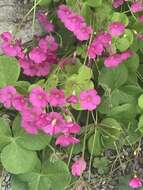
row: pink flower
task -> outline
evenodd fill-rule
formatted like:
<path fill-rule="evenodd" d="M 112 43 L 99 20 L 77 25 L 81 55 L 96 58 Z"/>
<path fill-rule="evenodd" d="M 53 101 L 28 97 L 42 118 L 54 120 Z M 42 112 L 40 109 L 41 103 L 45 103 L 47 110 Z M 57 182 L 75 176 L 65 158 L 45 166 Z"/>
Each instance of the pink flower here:
<path fill-rule="evenodd" d="M 108 47 L 112 40 L 112 36 L 108 33 L 107 32 L 104 32 L 100 33 L 100 34 L 96 36 L 96 40 L 102 44 L 105 48 Z"/>
<path fill-rule="evenodd" d="M 67 18 L 65 22 L 65 27 L 69 30 L 73 32 L 76 31 L 81 23 L 84 23 L 84 18 L 82 16 L 78 15 L 75 13 L 71 13 Z"/>
<path fill-rule="evenodd" d="M 13 96 L 14 98 L 17 93 L 16 90 L 13 86 L 7 86 L 1 89 L 0 90 L 0 102 L 3 103 L 6 108 L 8 108 L 12 107 Z"/>
<path fill-rule="evenodd" d="M 64 91 L 60 89 L 54 88 L 52 89 L 51 89 L 49 98 L 49 102 L 52 106 L 56 107 L 57 106 L 63 106 L 65 103 L 65 98 Z"/>
<path fill-rule="evenodd" d="M 113 5 L 114 8 L 119 8 L 124 2 L 124 0 L 114 0 L 112 5 Z"/>
<path fill-rule="evenodd" d="M 125 25 L 123 23 L 119 22 L 112 22 L 109 26 L 108 28 L 109 32 L 112 36 L 119 36 L 123 34 L 125 30 Z"/>
<path fill-rule="evenodd" d="M 21 112 L 22 120 L 22 128 L 24 128 L 27 133 L 32 134 L 37 134 L 40 127 L 40 126 L 37 125 L 37 123 L 39 120 L 42 113 L 40 109 L 34 108 L 25 108 L 27 109 L 23 109 Z"/>
<path fill-rule="evenodd" d="M 18 94 L 14 96 L 12 100 L 12 104 L 15 109 L 19 111 L 21 111 L 27 107 L 27 102 L 23 96 Z"/>
<path fill-rule="evenodd" d="M 60 5 L 57 11 L 57 14 L 59 18 L 60 18 L 62 22 L 66 22 L 67 19 L 69 15 L 73 14 L 72 13 L 71 9 L 65 5 Z"/>
<path fill-rule="evenodd" d="M 4 42 L 8 42 L 8 43 L 12 41 L 12 34 L 9 32 L 3 32 L 1 35 L 1 37 Z"/>
<path fill-rule="evenodd" d="M 37 87 L 33 88 L 29 96 L 29 100 L 32 105 L 36 107 L 43 108 L 48 104 L 48 94 L 40 87 Z"/>
<path fill-rule="evenodd" d="M 115 54 L 111 55 L 105 59 L 104 63 L 105 67 L 109 68 L 113 68 L 117 67 L 121 62 L 122 64 L 122 59 L 120 54 Z"/>
<path fill-rule="evenodd" d="M 95 37 L 95 38 L 91 44 L 88 49 L 88 54 L 91 59 L 95 59 L 97 55 L 102 55 L 103 52 L 106 47 L 108 47 L 111 42 L 112 38 L 110 34 L 105 32 L 101 33 Z"/>
<path fill-rule="evenodd" d="M 139 20 L 142 24 L 143 22 L 143 16 L 142 14 L 139 18 Z"/>
<path fill-rule="evenodd" d="M 87 40 L 89 39 L 92 32 L 93 31 L 91 27 L 86 25 L 84 18 L 79 15 L 71 10 L 71 9 L 64 5 L 60 5 L 57 12 L 58 17 L 59 17 L 64 24 L 67 29 L 74 33 L 74 34 L 78 40 L 82 41 Z"/>
<path fill-rule="evenodd" d="M 83 172 L 84 172 L 86 168 L 86 164 L 85 160 L 83 160 L 82 158 L 76 161 L 75 162 L 72 166 L 71 169 L 73 177 L 74 176 L 81 176 Z"/>
<path fill-rule="evenodd" d="M 37 47 L 35 48 L 33 48 L 30 52 L 29 54 L 29 58 L 36 63 L 40 63 L 46 60 L 47 56 L 46 56 L 45 52 L 43 52 L 41 48 Z"/>
<path fill-rule="evenodd" d="M 143 11 L 143 7 L 142 2 L 133 2 L 131 6 L 131 10 L 134 14 L 135 13 Z"/>
<path fill-rule="evenodd" d="M 66 147 L 70 145 L 72 145 L 80 142 L 79 141 L 77 138 L 70 136 L 66 136 L 62 135 L 58 137 L 55 143 L 56 145 L 60 145 L 62 147 Z"/>
<path fill-rule="evenodd" d="M 129 50 L 128 50 L 124 52 L 123 52 L 120 54 L 115 54 L 111 55 L 105 59 L 104 63 L 105 67 L 110 68 L 115 68 L 116 67 L 124 61 L 126 60 L 133 55 L 133 52 Z"/>
<path fill-rule="evenodd" d="M 55 135 L 59 133 L 63 132 L 63 131 L 65 127 L 65 121 L 63 117 L 60 113 L 55 112 L 52 112 L 48 113 L 45 119 L 46 119 L 45 122 L 45 126 L 42 127 L 41 130 L 50 135 Z"/>
<path fill-rule="evenodd" d="M 129 50 L 126 51 L 121 53 L 121 58 L 123 61 L 128 59 L 129 58 L 133 55 L 133 52 Z"/>
<path fill-rule="evenodd" d="M 100 96 L 98 95 L 96 90 L 95 89 L 91 89 L 80 93 L 80 101 L 81 107 L 85 110 L 89 110 L 91 111 L 97 108 L 98 105 L 100 104 L 101 100 Z"/>
<path fill-rule="evenodd" d="M 129 186 L 132 188 L 138 188 L 142 187 L 142 180 L 140 179 L 141 178 L 136 177 L 132 178 L 129 182 Z"/>
<path fill-rule="evenodd" d="M 54 30 L 54 25 L 48 21 L 48 20 L 45 14 L 41 12 L 39 12 L 38 14 L 37 12 L 37 17 L 42 26 L 46 32 L 53 32 Z"/>
<path fill-rule="evenodd" d="M 5 32 L 1 34 L 1 37 L 3 41 L 1 45 L 2 50 L 4 54 L 12 57 L 18 57 L 22 58 L 24 57 L 24 53 L 21 45 L 21 41 L 17 40 L 16 41 L 12 41 L 12 34 L 8 32 Z"/>
<path fill-rule="evenodd" d="M 93 31 L 91 27 L 86 25 L 87 24 L 83 23 L 80 25 L 79 26 L 74 32 L 75 35 L 78 40 L 83 41 L 88 40 L 89 39 L 91 34 L 92 34 Z"/>
<path fill-rule="evenodd" d="M 50 36 L 47 35 L 45 38 L 40 39 L 39 43 L 39 47 L 45 51 L 50 50 L 48 51 L 55 52 L 57 50 L 58 46 L 58 45 L 55 41 L 54 37 Z"/>
<path fill-rule="evenodd" d="M 67 135 L 68 134 L 76 134 L 80 132 L 80 126 L 78 124 L 71 122 L 67 122 L 65 126 L 65 130 L 64 128 L 63 133 Z"/>
<path fill-rule="evenodd" d="M 68 96 L 66 99 L 66 102 L 72 104 L 76 104 L 78 101 L 78 97 L 74 95 L 70 95 L 72 96 Z"/>
<path fill-rule="evenodd" d="M 33 76 L 44 76 L 48 75 L 51 69 L 51 64 L 46 61 L 47 62 L 43 62 L 39 64 L 37 63 L 35 63 L 29 59 L 25 58 L 26 59 L 20 59 L 19 62 L 20 66 L 22 67 L 24 71 L 23 72 L 24 74 L 32 77 Z"/>
<path fill-rule="evenodd" d="M 104 48 L 102 44 L 103 43 L 101 43 L 98 41 L 93 41 L 93 42 L 90 46 L 88 50 L 88 54 L 90 58 L 95 59 L 97 55 L 102 55 L 103 50 L 104 52 Z"/>

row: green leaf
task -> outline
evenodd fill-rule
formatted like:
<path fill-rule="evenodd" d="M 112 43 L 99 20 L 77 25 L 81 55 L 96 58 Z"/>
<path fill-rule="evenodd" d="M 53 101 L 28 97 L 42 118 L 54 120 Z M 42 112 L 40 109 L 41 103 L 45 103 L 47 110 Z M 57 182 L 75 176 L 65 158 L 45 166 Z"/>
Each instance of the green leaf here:
<path fill-rule="evenodd" d="M 16 176 L 12 175 L 11 188 L 11 190 L 27 190 L 28 189 L 27 184 L 19 180 L 17 176 L 16 178 Z"/>
<path fill-rule="evenodd" d="M 138 126 L 138 122 L 136 120 L 130 121 L 127 127 L 126 123 L 124 126 L 124 134 L 125 144 L 130 145 L 132 145 L 139 141 L 143 134 L 139 131 Z"/>
<path fill-rule="evenodd" d="M 129 187 L 128 183 L 130 179 L 130 176 L 122 176 L 124 177 L 119 177 L 119 190 L 131 190 L 133 189 Z"/>
<path fill-rule="evenodd" d="M 78 82 L 82 81 L 81 82 L 84 80 L 90 80 L 93 74 L 92 71 L 92 69 L 84 65 L 83 65 L 79 68 L 78 75 L 78 80 L 77 78 Z"/>
<path fill-rule="evenodd" d="M 99 77 L 99 84 L 105 89 L 109 89 L 114 90 L 112 89 L 118 88 L 124 84 L 127 80 L 128 76 L 128 72 L 126 67 L 123 64 L 119 66 L 118 67 L 113 69 L 103 68 L 101 71 L 101 73 Z"/>
<path fill-rule="evenodd" d="M 143 109 L 143 93 L 138 99 L 138 104 L 141 109 Z"/>
<path fill-rule="evenodd" d="M 4 56 L 0 56 L 0 88 L 1 88 L 7 85 L 12 85 L 18 80 L 20 72 L 20 67 L 17 60 L 15 58 Z"/>
<path fill-rule="evenodd" d="M 129 72 L 136 72 L 139 66 L 139 60 L 140 62 L 138 54 L 134 53 L 135 54 L 128 59 L 129 60 L 124 61 L 124 64 L 127 68 Z"/>
<path fill-rule="evenodd" d="M 109 169 L 108 167 L 109 163 L 109 160 L 105 157 L 101 157 L 103 158 L 94 158 L 93 163 L 93 167 L 98 169 L 98 172 L 101 174 L 107 173 Z"/>
<path fill-rule="evenodd" d="M 55 74 L 51 74 L 48 78 L 45 84 L 44 85 L 45 90 L 47 91 L 51 89 L 52 88 L 56 87 L 58 83 L 58 76 Z"/>
<path fill-rule="evenodd" d="M 17 91 L 22 94 L 25 95 L 27 94 L 28 90 L 29 86 L 30 88 L 30 83 L 26 81 L 17 81 L 14 85 Z"/>
<path fill-rule="evenodd" d="M 116 22 L 116 21 L 124 23 L 126 27 L 129 23 L 129 20 L 126 14 L 124 13 L 114 12 L 111 16 L 110 20 L 112 21 L 110 22 Z"/>
<path fill-rule="evenodd" d="M 6 121 L 5 122 L 4 118 L 0 118 L 0 152 L 3 148 L 4 147 L 11 142 L 12 139 L 11 134 L 10 128 Z"/>
<path fill-rule="evenodd" d="M 85 1 L 89 6 L 94 7 L 98 7 L 102 5 L 102 0 L 87 0 Z"/>
<path fill-rule="evenodd" d="M 43 133 L 38 133 L 37 135 L 33 135 L 27 134 L 27 133 L 23 131 L 20 136 L 19 135 L 16 141 L 18 144 L 25 148 L 29 150 L 41 150 L 43 149 L 50 143 L 51 137 Z"/>
<path fill-rule="evenodd" d="M 59 160 L 57 161 L 54 162 L 54 163 L 47 161 L 43 164 L 43 170 L 42 170 L 44 174 L 46 174 L 50 180 L 52 184 L 52 185 L 51 189 L 54 190 L 61 190 L 65 189 L 65 188 L 69 183 L 71 179 L 71 177 L 68 167 L 63 161 Z"/>
<path fill-rule="evenodd" d="M 137 105 L 135 104 L 127 104 L 129 103 L 121 105 L 111 108 L 110 113 L 109 111 L 108 116 L 113 117 L 117 119 L 124 120 L 130 120 L 132 117 L 132 119 L 135 118 L 135 117 L 138 113 Z"/>
<path fill-rule="evenodd" d="M 29 173 L 22 175 L 20 175 L 20 179 L 28 183 L 29 189 L 30 190 L 45 190 L 43 189 L 50 190 L 64 190 L 67 185 L 69 184 L 70 180 L 70 174 L 67 165 L 62 161 L 58 160 L 53 163 L 48 161 L 44 162 L 42 167 L 41 171 L 37 171 Z"/>
<path fill-rule="evenodd" d="M 35 152 L 29 151 L 24 148 L 22 148 L 15 142 L 17 141 L 14 141 L 8 145 L 4 147 L 1 153 L 1 161 L 4 168 L 8 171 L 14 174 L 26 173 L 27 172 L 32 170 L 35 166 L 38 161 L 38 160 L 37 156 Z"/>
<path fill-rule="evenodd" d="M 90 154 L 96 155 L 100 155 L 103 150 L 103 146 L 101 144 L 101 135 L 99 130 L 98 129 L 97 127 L 95 134 L 94 134 L 89 138 L 88 143 L 88 150 Z"/>
<path fill-rule="evenodd" d="M 143 115 L 141 115 L 139 119 L 138 128 L 141 133 L 143 133 Z"/>
<path fill-rule="evenodd" d="M 42 1 L 37 0 L 37 2 L 40 2 L 37 4 L 43 7 L 48 6 L 51 2 L 51 0 L 40 0 Z"/>

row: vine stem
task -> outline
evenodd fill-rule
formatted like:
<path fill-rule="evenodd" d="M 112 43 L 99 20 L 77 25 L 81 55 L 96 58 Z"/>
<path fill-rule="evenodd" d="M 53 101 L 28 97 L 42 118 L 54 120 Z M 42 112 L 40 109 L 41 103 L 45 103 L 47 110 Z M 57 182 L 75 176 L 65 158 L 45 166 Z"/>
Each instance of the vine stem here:
<path fill-rule="evenodd" d="M 95 144 L 96 132 L 96 128 L 98 121 L 98 114 L 96 111 L 96 119 L 95 119 L 93 111 L 91 112 L 92 116 L 95 126 L 94 135 L 92 147 L 90 158 L 89 164 L 89 168 L 88 173 L 89 173 L 88 177 L 88 181 L 90 182 L 91 176 L 91 168 L 93 156 L 93 152 Z"/>
<path fill-rule="evenodd" d="M 87 134 L 87 130 L 89 119 L 89 110 L 87 113 L 87 117 L 85 129 L 85 133 L 83 143 L 82 155 L 82 159 L 84 159 L 85 153 L 86 144 Z"/>
<path fill-rule="evenodd" d="M 33 14 L 32 27 L 32 38 L 34 35 L 35 27 L 35 23 L 36 13 L 36 9 L 37 5 L 35 4 L 37 4 L 37 0 L 34 0 L 34 9 Z"/>

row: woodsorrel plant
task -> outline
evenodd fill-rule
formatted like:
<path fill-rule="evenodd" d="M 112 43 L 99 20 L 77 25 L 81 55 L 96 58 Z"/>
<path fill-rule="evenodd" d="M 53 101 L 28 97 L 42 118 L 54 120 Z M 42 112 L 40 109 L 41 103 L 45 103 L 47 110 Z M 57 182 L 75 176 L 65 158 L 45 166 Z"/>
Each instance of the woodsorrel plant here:
<path fill-rule="evenodd" d="M 102 157 L 105 150 L 110 149 L 115 150 L 119 155 L 119 149 L 126 145 L 132 146 L 139 142 L 143 135 L 143 68 L 142 64 L 143 36 L 143 2 L 140 0 L 136 1 L 126 0 L 83 0 L 49 1 L 37 1 L 37 6 L 47 6 L 47 12 L 39 11 L 35 14 L 44 31 L 40 34 L 35 33 L 30 46 L 24 45 L 20 39 L 16 39 L 14 35 L 8 31 L 1 34 L 1 50 L 3 53 L 0 57 L 0 101 L 1 105 L 0 130 L 0 153 L 2 166 L 12 175 L 12 189 L 39 190 L 69 190 L 77 186 L 77 180 L 83 180 L 82 176 L 85 171 L 88 171 L 88 176 L 90 181 L 92 167 L 98 168 L 102 172 L 107 171 L 108 160 L 105 158 L 100 159 L 96 157 Z M 138 171 L 132 171 L 133 177 L 129 182 L 130 187 L 137 188 L 142 186 L 142 180 Z"/>

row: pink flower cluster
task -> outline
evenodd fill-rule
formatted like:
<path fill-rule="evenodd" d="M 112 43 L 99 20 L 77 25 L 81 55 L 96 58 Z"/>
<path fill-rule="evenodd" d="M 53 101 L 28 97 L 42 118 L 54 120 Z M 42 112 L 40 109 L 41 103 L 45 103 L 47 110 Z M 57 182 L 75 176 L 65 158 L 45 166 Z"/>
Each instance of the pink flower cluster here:
<path fill-rule="evenodd" d="M 22 48 L 21 41 L 19 40 L 14 40 L 11 33 L 9 32 L 5 32 L 3 33 L 2 33 L 0 37 L 1 37 L 2 41 L 1 48 L 4 54 L 8 56 L 22 58 L 24 57 L 24 53 Z"/>
<path fill-rule="evenodd" d="M 143 11 L 143 2 L 141 0 L 139 1 L 133 2 L 131 6 L 131 8 L 130 8 L 133 13 L 137 13 Z"/>
<path fill-rule="evenodd" d="M 60 19 L 64 24 L 66 28 L 72 32 L 73 32 L 77 39 L 81 41 L 88 40 L 93 31 L 91 27 L 86 24 L 83 17 L 74 12 L 68 7 L 65 5 L 60 5 L 57 11 L 57 14 Z"/>
<path fill-rule="evenodd" d="M 139 177 L 136 177 L 132 178 L 129 182 L 129 186 L 132 188 L 137 189 L 141 187 L 142 187 L 143 183 L 143 182 Z"/>
<path fill-rule="evenodd" d="M 38 12 L 37 15 L 37 17 L 40 23 L 45 31 L 46 32 L 53 32 L 54 30 L 54 25 L 48 21 L 46 15 L 42 12 Z"/>
<path fill-rule="evenodd" d="M 100 34 L 95 37 L 95 38 L 91 44 L 88 49 L 88 54 L 90 58 L 95 59 L 97 55 L 102 55 L 103 52 L 106 47 L 108 47 L 111 42 L 112 38 L 110 34 L 106 32 L 104 32 Z"/>
<path fill-rule="evenodd" d="M 113 35 L 113 37 L 116 36 L 114 37 L 119 36 L 120 36 L 124 33 L 125 29 L 125 25 L 123 23 L 119 22 L 112 22 L 110 25 L 109 23 L 108 30 L 112 37 Z"/>
<path fill-rule="evenodd" d="M 108 68 L 115 68 L 116 67 L 124 61 L 126 60 L 133 55 L 133 52 L 129 50 L 127 51 L 126 51 L 122 53 L 118 53 L 111 55 L 104 60 L 104 65 Z"/>
<path fill-rule="evenodd" d="M 23 70 L 24 74 L 30 76 L 44 76 L 48 75 L 51 69 L 52 65 L 56 63 L 57 61 L 56 51 L 58 47 L 57 43 L 55 41 L 54 37 L 48 35 L 44 37 L 39 39 L 38 46 L 31 49 L 30 52 L 27 52 L 29 53 L 24 55 L 26 56 L 22 59 L 19 59 L 20 66 L 24 69 Z"/>
<path fill-rule="evenodd" d="M 37 134 L 39 130 L 40 130 L 49 135 L 58 135 L 55 145 L 61 145 L 62 147 L 66 147 L 72 144 L 78 143 L 79 141 L 78 139 L 73 136 L 74 135 L 80 132 L 80 126 L 70 120 L 70 121 L 65 120 L 63 116 L 59 113 L 53 111 L 48 113 L 45 111 L 46 105 L 47 107 L 49 103 L 52 106 L 64 106 L 67 102 L 63 91 L 55 88 L 50 91 L 49 93 L 45 91 L 40 87 L 37 87 L 33 88 L 28 97 L 25 97 L 16 92 L 15 88 L 11 86 L 7 86 L 1 89 L 0 90 L 0 102 L 3 103 L 6 108 L 10 108 L 12 107 L 21 113 L 22 119 L 22 126 L 25 130 L 27 132 L 31 134 Z"/>
<path fill-rule="evenodd" d="M 110 24 L 109 24 L 108 28 L 108 32 L 103 32 L 96 36 L 92 43 L 90 45 L 88 49 L 88 55 L 90 59 L 94 59 L 98 56 L 101 56 L 106 49 L 108 49 L 109 52 L 111 50 L 112 42 L 112 37 L 117 37 L 123 34 L 125 30 L 125 27 L 123 23 L 118 22 L 114 22 Z M 129 50 L 126 51 L 121 53 L 115 53 L 110 55 L 104 60 L 104 65 L 109 68 L 113 68 L 116 67 L 124 61 L 126 60 L 134 54 Z"/>

